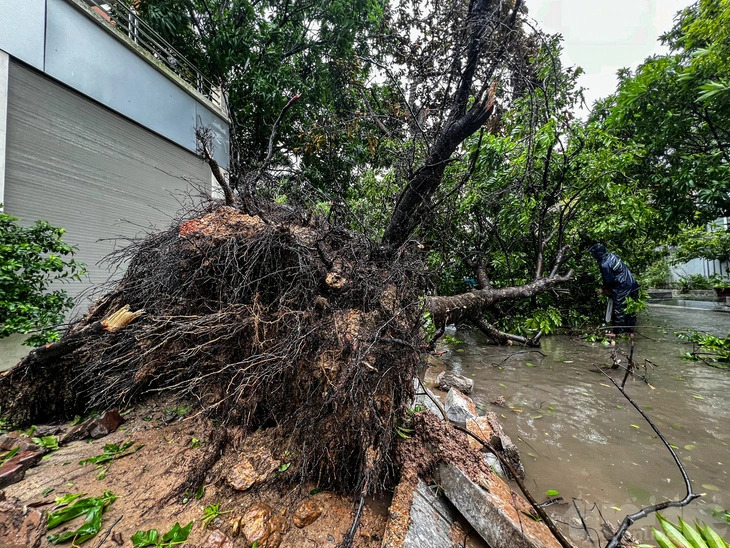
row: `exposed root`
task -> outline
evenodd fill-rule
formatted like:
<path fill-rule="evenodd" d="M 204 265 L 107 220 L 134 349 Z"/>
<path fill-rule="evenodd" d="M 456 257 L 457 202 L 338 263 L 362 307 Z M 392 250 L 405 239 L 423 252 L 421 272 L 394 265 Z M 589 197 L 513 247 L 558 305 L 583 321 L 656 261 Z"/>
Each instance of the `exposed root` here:
<path fill-rule="evenodd" d="M 0 379 L 0 408 L 18 425 L 70 417 L 95 409 L 127 406 L 156 393 L 182 397 L 197 403 L 196 411 L 244 433 L 276 425 L 288 435 L 290 445 L 302 458 L 298 477 L 351 493 L 359 493 L 365 484 L 371 494 L 395 483 L 394 446 L 396 425 L 412 396 L 412 382 L 421 345 L 419 294 L 422 286 L 420 258 L 404 253 L 394 258 L 369 240 L 319 221 L 310 222 L 284 210 L 264 220 L 225 206 L 212 205 L 166 230 L 131 244 L 122 258 L 130 261 L 126 275 L 109 293 L 100 299 L 86 318 L 72 326 L 57 346 L 34 353 Z M 128 305 L 130 311 L 120 314 L 131 323 L 107 331 L 100 323 Z M 368 463 L 369 449 L 380 457 Z"/>

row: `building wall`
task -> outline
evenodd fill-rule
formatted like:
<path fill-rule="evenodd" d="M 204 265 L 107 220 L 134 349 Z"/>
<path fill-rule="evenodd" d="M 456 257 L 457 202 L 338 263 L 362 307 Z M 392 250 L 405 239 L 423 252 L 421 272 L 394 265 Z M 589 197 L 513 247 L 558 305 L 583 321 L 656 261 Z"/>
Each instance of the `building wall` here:
<path fill-rule="evenodd" d="M 46 0 L 0 0 L 0 49 L 8 53 L 39 70 L 43 70 L 45 49 Z"/>
<path fill-rule="evenodd" d="M 186 196 L 197 189 L 208 193 L 212 187 L 209 167 L 192 153 L 58 83 L 39 72 L 11 59 L 9 69 L 7 105 L 7 135 L 5 171 L 5 211 L 29 224 L 38 219 L 44 219 L 67 230 L 65 240 L 79 248 L 76 258 L 87 265 L 89 276 L 83 283 L 69 283 L 65 289 L 74 297 L 87 292 L 77 303 L 82 311 L 88 304 L 88 290 L 106 281 L 112 273 L 98 262 L 117 247 L 114 237 L 130 238 L 141 234 L 152 226 L 166 227 Z"/>
<path fill-rule="evenodd" d="M 80 0 L 0 0 L 0 49 L 22 61 L 181 146 L 192 152 L 196 150 L 195 127 L 201 125 L 212 128 L 214 138 L 214 156 L 222 167 L 227 168 L 229 164 L 228 122 L 224 113 L 189 85 L 173 74 L 150 54 L 138 47 Z"/>

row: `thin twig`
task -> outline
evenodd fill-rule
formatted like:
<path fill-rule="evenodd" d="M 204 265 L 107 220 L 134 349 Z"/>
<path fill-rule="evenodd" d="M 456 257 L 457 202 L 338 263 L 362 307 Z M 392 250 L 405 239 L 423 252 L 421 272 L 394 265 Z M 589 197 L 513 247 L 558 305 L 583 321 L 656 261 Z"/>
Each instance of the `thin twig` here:
<path fill-rule="evenodd" d="M 574 499 L 573 497 L 572 502 L 574 507 L 577 513 L 583 528 L 591 543 L 593 543 L 593 540 L 590 534 L 585 521 L 576 503 L 575 497 Z"/>
<path fill-rule="evenodd" d="M 666 501 L 653 505 L 642 508 L 637 512 L 626 516 L 622 522 L 619 528 L 609 542 L 606 548 L 618 548 L 621 544 L 621 540 L 631 525 L 639 519 L 646 517 L 651 513 L 670 507 L 682 507 L 687 505 L 693 500 L 703 495 L 693 493 L 691 482 L 679 458 L 674 450 L 663 435 L 656 426 L 646 414 L 631 398 L 619 384 L 609 375 L 599 368 L 599 371 L 608 378 L 634 408 L 638 411 L 651 427 L 671 454 L 684 480 L 687 493 L 685 497 L 679 501 Z"/>
<path fill-rule="evenodd" d="M 99 542 L 96 546 L 96 548 L 101 548 L 101 547 L 107 539 L 109 536 L 112 530 L 115 526 L 124 516 L 120 515 L 111 525 L 106 532 L 103 538 L 101 538 Z"/>

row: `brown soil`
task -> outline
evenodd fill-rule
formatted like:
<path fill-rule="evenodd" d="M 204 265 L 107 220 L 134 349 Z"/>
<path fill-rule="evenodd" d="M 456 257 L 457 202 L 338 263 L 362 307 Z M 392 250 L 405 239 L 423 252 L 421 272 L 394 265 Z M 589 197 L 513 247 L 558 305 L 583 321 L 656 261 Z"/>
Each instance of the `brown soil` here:
<path fill-rule="evenodd" d="M 209 420 L 193 417 L 177 418 L 167 424 L 175 414 L 169 412 L 175 405 L 151 402 L 135 408 L 127 417 L 128 421 L 116 432 L 98 440 L 73 442 L 51 453 L 34 468 L 29 469 L 24 480 L 5 489 L 5 496 L 10 500 L 18 498 L 20 505 L 42 504 L 39 509 L 51 510 L 56 497 L 81 492 L 97 497 L 107 490 L 118 496 L 104 514 L 102 531 L 87 544 L 96 547 L 111 526 L 119 519 L 102 547 L 120 547 L 116 541 L 123 540 L 123 546 L 132 546 L 131 537 L 137 530 L 157 529 L 164 534 L 176 521 L 183 525 L 195 520 L 187 545 L 199 547 L 213 530 L 219 529 L 233 538 L 233 523 L 255 505 L 263 503 L 272 508 L 272 516 L 282 524 L 281 547 L 335 547 L 348 531 L 353 519 L 355 507 L 352 499 L 324 491 L 316 491 L 316 485 L 288 483 L 285 476 L 292 473 L 297 461 L 296 455 L 292 455 L 290 468 L 282 472 L 275 471 L 264 481 L 243 492 L 235 490 L 226 484 L 222 475 L 257 443 L 276 443 L 277 437 L 255 434 L 244 440 L 231 443 L 219 462 L 203 477 L 204 495 L 198 501 L 192 492 L 180 492 L 191 468 L 197 468 L 204 460 L 216 428 Z M 364 509 L 353 545 L 364 548 L 380 546 L 387 518 L 388 499 L 369 499 Z M 80 460 L 101 454 L 108 443 L 120 444 L 131 440 L 145 446 L 137 452 L 113 462 L 102 480 L 97 479 L 100 470 L 92 464 L 79 466 Z M 320 517 L 301 529 L 293 525 L 294 511 L 308 499 L 315 499 L 323 509 Z M 220 503 L 221 511 L 233 511 L 214 520 L 205 531 L 201 521 L 205 507 Z M 52 530 L 58 532 L 80 526 L 83 517 Z M 235 540 L 234 546 L 251 546 L 240 534 Z M 283 456 L 285 447 L 268 447 Z M 193 448 L 193 437 L 201 441 L 200 447 Z M 51 546 L 45 538 L 40 546 Z M 44 498 L 43 491 L 53 489 Z M 235 449 L 236 444 L 244 450 L 240 452 Z"/>

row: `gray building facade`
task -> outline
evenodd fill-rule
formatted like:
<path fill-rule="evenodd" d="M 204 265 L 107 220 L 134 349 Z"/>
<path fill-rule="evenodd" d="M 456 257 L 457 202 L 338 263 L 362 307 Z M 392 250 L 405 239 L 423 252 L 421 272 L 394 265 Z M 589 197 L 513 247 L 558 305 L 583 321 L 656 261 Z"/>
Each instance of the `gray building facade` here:
<path fill-rule="evenodd" d="M 0 0 L 0 199 L 6 212 L 29 224 L 40 218 L 67 229 L 66 241 L 78 247 L 77 259 L 88 265 L 88 280 L 65 287 L 73 297 L 107 280 L 111 274 L 99 261 L 115 249 L 115 239 L 137 236 L 149 227 L 164 227 L 178 211 L 186 195 L 213 191 L 210 169 L 196 154 L 195 128 L 202 125 L 212 130 L 214 155 L 223 168 L 228 166 L 229 126 L 219 91 L 191 68 L 175 71 L 186 62 L 167 50 L 130 13 L 125 24 L 110 17 L 102 0 Z"/>

